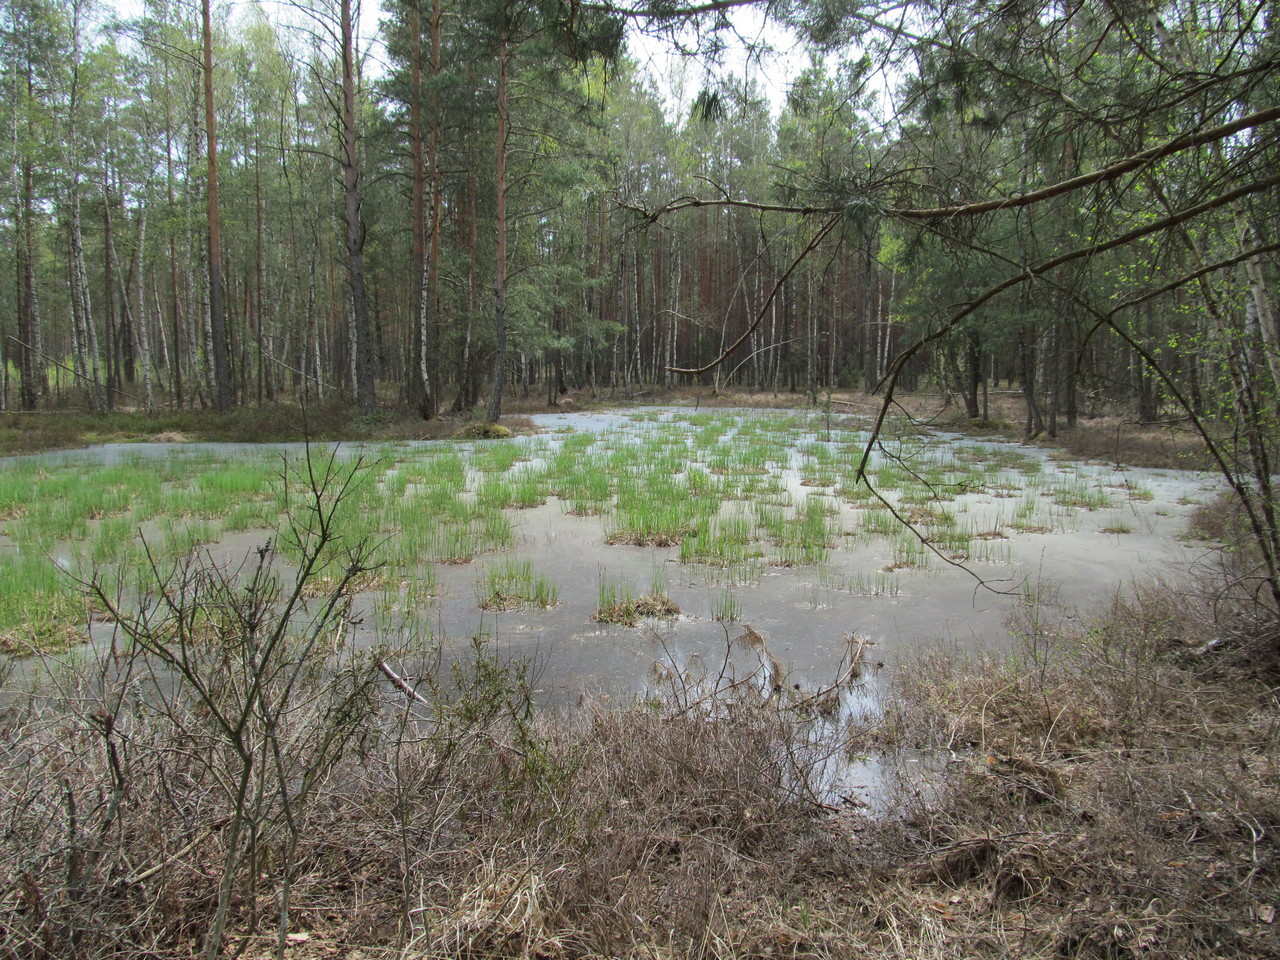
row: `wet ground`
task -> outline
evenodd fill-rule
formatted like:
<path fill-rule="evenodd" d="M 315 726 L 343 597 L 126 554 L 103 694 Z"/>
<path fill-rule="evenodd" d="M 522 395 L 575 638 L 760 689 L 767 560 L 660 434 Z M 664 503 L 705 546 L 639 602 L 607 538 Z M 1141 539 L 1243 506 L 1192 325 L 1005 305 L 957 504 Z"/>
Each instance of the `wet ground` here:
<path fill-rule="evenodd" d="M 700 464 L 710 475 L 723 467 L 726 493 L 715 518 L 751 531 L 750 560 L 740 563 L 682 563 L 680 546 L 636 546 L 606 542 L 617 523 L 607 507 L 601 515 L 573 515 L 568 502 L 553 496 L 537 507 L 504 510 L 514 529 L 512 547 L 479 553 L 468 563 L 435 563 L 399 569 L 390 587 L 359 596 L 357 642 L 398 647 L 413 635 L 441 648 L 446 658 L 463 655 L 477 636 L 502 656 L 527 657 L 533 664 L 539 701 L 570 708 L 583 697 L 627 703 L 667 681 L 686 685 L 725 670 L 740 676 L 761 666 L 769 684 L 810 691 L 836 679 L 853 637 L 868 639 L 864 656 L 889 672 L 903 655 L 930 645 L 996 650 L 1010 645 L 1007 617 L 1026 596 L 1054 590 L 1061 609 L 1086 611 L 1129 581 L 1175 575 L 1206 554 L 1206 546 L 1180 538 L 1195 504 L 1211 496 L 1212 482 L 1200 474 L 1053 461 L 1042 450 L 908 430 L 876 451 L 872 474 L 893 509 L 934 542 L 927 548 L 900 529 L 877 500 L 853 489 L 852 476 L 862 424 L 792 414 L 785 428 L 764 412 L 652 410 L 617 414 L 566 414 L 535 417 L 541 435 L 510 440 L 528 451 L 498 472 L 507 479 L 544 475 L 566 437 L 595 436 L 586 456 L 622 472 L 645 467 L 628 459 L 652 454 L 655 434 L 687 446 L 688 465 L 695 463 L 706 437 L 721 454 Z M 263 454 L 255 444 L 123 444 L 42 456 L 42 463 L 146 465 L 154 459 L 187 458 L 216 463 Z M 817 562 L 792 564 L 760 531 L 758 499 L 770 500 L 792 526 L 817 506 L 829 532 Z M 556 604 L 508 610 L 484 609 L 480 602 L 489 575 L 524 562 L 557 592 Z M 635 595 L 664 590 L 682 611 L 673 619 L 651 619 L 630 627 L 592 622 L 603 586 L 612 586 Z M 439 442 L 342 449 L 343 454 L 369 453 L 382 460 L 380 484 L 412 510 L 414 486 L 394 494 L 388 478 L 443 450 Z M 265 529 L 224 533 L 208 550 L 216 562 L 234 563 L 272 536 Z M 885 673 L 870 669 L 842 701 L 842 712 L 874 717 Z M 459 497 L 474 499 L 484 482 L 484 443 L 453 445 L 468 463 Z M 774 460 L 739 463 L 730 456 L 760 439 L 754 432 L 761 424 L 775 445 Z M 856 768 L 853 776 L 870 796 L 885 771 L 873 763 Z M 435 578 L 426 601 L 412 582 L 417 575 Z M 293 459 L 304 453 L 301 444 L 270 449 Z M 750 625 L 761 642 L 733 645 Z M 763 493 L 743 494 L 744 477 Z"/>
<path fill-rule="evenodd" d="M 435 636 L 458 639 L 482 634 L 509 652 L 531 656 L 541 665 L 541 688 L 550 701 L 572 703 L 583 693 L 630 697 L 646 689 L 654 662 L 694 657 L 713 662 L 747 622 L 768 640 L 770 653 L 803 683 L 821 683 L 836 670 L 850 633 L 870 638 L 872 659 L 891 664 L 905 652 L 931 643 L 990 649 L 1009 643 L 1005 623 L 1014 605 L 1030 591 L 1054 588 L 1065 607 L 1086 610 L 1129 581 L 1174 574 L 1204 554 L 1204 546 L 1179 539 L 1193 504 L 1211 488 L 1204 477 L 1189 472 L 1137 470 L 1050 461 L 1041 450 L 1009 444 L 982 444 L 989 449 L 1008 447 L 1039 461 L 1044 485 L 1060 475 L 1110 496 L 1107 508 L 1046 505 L 1045 515 L 1019 529 L 1011 523 L 1018 497 L 984 492 L 960 496 L 949 505 L 979 530 L 992 532 L 985 557 L 950 562 L 934 554 L 924 567 L 894 567 L 893 542 L 841 543 L 821 566 L 762 566 L 742 583 L 726 570 L 679 562 L 679 547 L 642 547 L 605 544 L 605 523 L 598 517 L 571 516 L 556 499 L 534 509 L 515 511 L 519 541 L 512 554 L 554 578 L 561 601 L 551 609 L 495 612 L 477 609 L 475 583 L 501 556 L 482 556 L 472 564 L 438 568 L 440 596 L 429 623 Z M 662 582 L 683 613 L 678 619 L 629 628 L 591 623 L 601 581 L 627 581 L 642 593 L 653 581 Z M 625 430 L 637 425 L 618 416 L 574 414 L 538 418 L 544 429 Z M 798 486 L 799 468 L 782 471 L 797 499 L 830 493 L 822 488 Z M 856 526 L 860 511 L 827 495 L 845 526 Z M 735 609 L 732 623 L 718 618 L 728 598 Z"/>
<path fill-rule="evenodd" d="M 770 654 L 802 683 L 820 683 L 836 668 L 851 633 L 871 639 L 873 659 L 891 664 L 906 651 L 933 643 L 983 649 L 1007 644 L 1006 620 L 1014 604 L 1029 592 L 1053 587 L 1068 608 L 1086 609 L 1132 579 L 1173 574 L 1203 554 L 1204 546 L 1180 540 L 1188 514 L 1211 486 L 1204 477 L 1190 472 L 1138 470 L 1051 460 L 1039 449 L 947 437 L 909 437 L 886 446 L 889 454 L 936 459 L 949 448 L 970 459 L 996 454 L 980 489 L 948 498 L 945 507 L 978 537 L 966 548 L 921 549 L 903 562 L 901 538 L 835 536 L 823 563 L 780 566 L 763 557 L 745 568 L 680 562 L 680 547 L 607 544 L 608 516 L 572 516 L 556 497 L 532 509 L 508 510 L 516 535 L 513 549 L 479 554 L 471 564 L 433 564 L 436 601 L 425 609 L 415 603 L 412 628 L 384 611 L 405 605 L 385 596 L 361 598 L 368 611 L 361 641 L 397 643 L 402 629 L 420 629 L 449 649 L 481 635 L 507 654 L 530 657 L 538 664 L 542 698 L 569 705 L 583 694 L 630 697 L 646 690 L 654 662 L 716 659 L 747 622 L 768 641 Z M 540 468 L 548 451 L 569 434 L 596 433 L 614 448 L 654 430 L 699 426 L 680 422 L 681 410 L 642 413 L 545 415 L 535 419 L 544 434 L 516 442 L 533 444 L 542 456 L 512 466 L 511 474 Z M 558 588 L 559 602 L 548 609 L 484 610 L 476 602 L 486 573 L 514 560 L 527 561 Z M 642 595 L 656 585 L 664 587 L 683 613 L 677 618 L 624 627 L 592 622 L 601 586 L 612 582 Z M 836 531 L 855 531 L 864 520 L 866 504 L 842 500 L 837 485 L 803 485 L 805 458 L 795 452 L 790 463 L 772 467 L 797 515 L 810 497 L 820 497 Z M 252 445 L 118 445 L 45 457 L 55 461 L 144 462 L 156 457 L 234 458 L 262 452 Z M 264 541 L 266 532 L 227 533 L 212 551 L 217 560 L 231 560 Z M 395 446 L 395 457 L 408 460 L 433 444 Z M 723 504 L 721 514 L 748 512 L 739 500 Z M 1077 492 L 1082 503 L 1061 502 L 1064 484 Z M 821 432 L 797 434 L 797 450 Z M 302 445 L 286 445 L 279 452 L 297 457 Z M 1000 466 L 1007 454 L 1022 466 Z M 848 479 L 848 468 L 833 475 L 838 482 Z"/>

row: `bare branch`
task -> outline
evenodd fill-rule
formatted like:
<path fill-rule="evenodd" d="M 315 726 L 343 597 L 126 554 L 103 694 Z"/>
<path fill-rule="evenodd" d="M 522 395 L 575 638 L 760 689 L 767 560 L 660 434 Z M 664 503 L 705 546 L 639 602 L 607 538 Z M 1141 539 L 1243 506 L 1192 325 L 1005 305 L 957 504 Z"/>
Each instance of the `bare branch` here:
<path fill-rule="evenodd" d="M 873 447 L 878 438 L 892 403 L 897 382 L 907 362 L 929 344 L 943 337 L 982 305 L 1002 293 L 1062 265 L 1126 245 L 1138 239 L 1162 232 L 1212 210 L 1225 206 L 1246 196 L 1280 185 L 1280 175 L 1252 182 L 1106 241 L 1080 247 L 1027 268 L 1023 273 L 1008 277 L 963 306 L 934 331 L 918 339 L 897 357 L 881 384 L 885 390 L 885 396 L 856 472 L 856 478 L 863 481 Z"/>

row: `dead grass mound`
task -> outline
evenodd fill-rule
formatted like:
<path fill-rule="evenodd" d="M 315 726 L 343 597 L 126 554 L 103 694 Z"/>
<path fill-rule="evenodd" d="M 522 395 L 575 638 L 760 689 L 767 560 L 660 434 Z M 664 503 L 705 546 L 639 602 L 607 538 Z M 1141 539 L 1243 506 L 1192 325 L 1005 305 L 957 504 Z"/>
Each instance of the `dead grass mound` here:
<path fill-rule="evenodd" d="M 603 605 L 590 617 L 593 622 L 609 623 L 630 627 L 639 626 L 644 619 L 671 619 L 680 615 L 680 608 L 670 597 L 662 593 L 655 593 L 636 598 L 624 598 Z"/>
<path fill-rule="evenodd" d="M 475 422 L 466 425 L 458 430 L 454 436 L 460 439 L 482 439 L 486 440 L 511 438 L 513 434 L 509 428 L 500 424 L 488 422 Z"/>
<path fill-rule="evenodd" d="M 630 530 L 626 529 L 616 531 L 606 535 L 605 542 L 611 545 L 654 546 L 661 547 L 671 547 L 680 545 L 684 537 L 692 535 L 697 532 L 695 528 L 689 528 L 673 531 Z"/>
<path fill-rule="evenodd" d="M 1260 957 L 1272 955 L 1280 945 L 1269 907 L 1280 893 L 1271 875 L 1280 863 L 1280 773 L 1269 686 L 1228 656 L 1186 658 L 1169 639 L 1202 634 L 1212 623 L 1188 597 L 1153 588 L 1114 603 L 1103 615 L 1083 627 L 1047 605 L 1024 610 L 1016 625 L 1022 645 L 1014 658 L 966 659 L 930 655 L 911 665 L 898 679 L 904 702 L 891 713 L 891 736 L 952 754 L 930 796 L 909 798 L 906 818 L 878 825 L 875 834 L 889 856 L 914 853 L 920 864 L 903 869 L 898 880 L 934 886 L 958 921 L 964 905 L 980 902 L 996 926 L 1016 921 L 1022 932 L 1018 955 L 1069 957 L 1119 956 Z M 979 917 L 970 912 L 968 932 L 973 935 Z"/>

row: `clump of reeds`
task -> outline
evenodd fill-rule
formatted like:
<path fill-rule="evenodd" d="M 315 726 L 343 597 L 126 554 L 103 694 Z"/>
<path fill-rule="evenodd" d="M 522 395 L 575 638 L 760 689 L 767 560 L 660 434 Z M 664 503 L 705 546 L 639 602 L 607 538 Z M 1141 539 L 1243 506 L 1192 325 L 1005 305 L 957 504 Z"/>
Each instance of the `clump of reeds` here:
<path fill-rule="evenodd" d="M 483 609 L 498 611 L 531 608 L 549 609 L 558 603 L 559 589 L 547 576 L 535 572 L 531 561 L 507 559 L 487 570 L 477 588 L 479 606 Z"/>
<path fill-rule="evenodd" d="M 590 618 L 594 622 L 607 623 L 629 627 L 639 626 L 645 619 L 671 619 L 680 615 L 680 608 L 666 593 L 652 593 L 637 597 L 624 590 L 618 590 L 609 585 L 602 584 L 597 608 Z"/>

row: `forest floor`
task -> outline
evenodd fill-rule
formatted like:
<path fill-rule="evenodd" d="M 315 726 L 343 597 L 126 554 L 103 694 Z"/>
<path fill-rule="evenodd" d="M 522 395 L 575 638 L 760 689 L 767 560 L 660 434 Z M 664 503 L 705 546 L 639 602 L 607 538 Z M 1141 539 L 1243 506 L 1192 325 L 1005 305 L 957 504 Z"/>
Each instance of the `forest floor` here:
<path fill-rule="evenodd" d="M 250 442 L 432 440 L 456 436 L 472 418 L 469 414 L 446 413 L 429 421 L 409 410 L 390 407 L 365 416 L 347 404 L 329 404 L 301 409 L 293 403 L 243 406 L 223 414 L 204 409 L 143 411 L 125 410 L 103 414 L 56 409 L 34 413 L 0 412 L 0 456 L 117 442 Z M 654 405 L 700 408 L 828 408 L 835 415 L 874 416 L 880 410 L 881 398 L 857 390 L 822 394 L 814 405 L 805 394 L 688 387 L 627 393 L 603 391 L 594 396 L 580 393 L 561 398 L 559 405 L 551 408 L 539 397 L 513 397 L 507 400 L 502 424 L 519 433 L 532 428 L 527 415 L 549 412 Z M 1036 442 L 1079 458 L 1120 462 L 1130 466 L 1200 469 L 1210 466 L 1203 442 L 1184 420 L 1143 424 L 1126 415 L 1109 414 L 1082 416 L 1074 429 L 1062 429 L 1056 437 L 1039 437 Z M 992 391 L 986 421 L 969 421 L 951 399 L 932 392 L 900 393 L 895 400 L 895 411 L 934 427 L 983 436 L 1022 440 L 1024 408 L 1020 391 Z"/>

